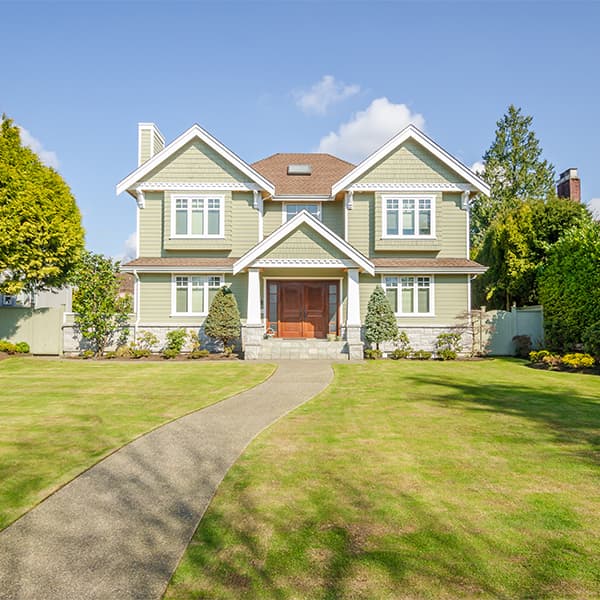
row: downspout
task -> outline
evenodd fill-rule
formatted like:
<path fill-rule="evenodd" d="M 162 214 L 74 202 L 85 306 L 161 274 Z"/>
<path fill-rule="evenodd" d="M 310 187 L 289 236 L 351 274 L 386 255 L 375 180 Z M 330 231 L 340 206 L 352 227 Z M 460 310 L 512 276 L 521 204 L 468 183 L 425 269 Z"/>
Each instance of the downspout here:
<path fill-rule="evenodd" d="M 137 340 L 137 333 L 139 325 L 140 319 L 140 309 L 139 311 L 140 303 L 139 297 L 140 295 L 140 281 L 139 276 L 136 269 L 134 268 L 133 273 L 135 281 L 134 288 L 134 308 L 136 316 L 136 319 L 134 323 L 134 344 Z"/>

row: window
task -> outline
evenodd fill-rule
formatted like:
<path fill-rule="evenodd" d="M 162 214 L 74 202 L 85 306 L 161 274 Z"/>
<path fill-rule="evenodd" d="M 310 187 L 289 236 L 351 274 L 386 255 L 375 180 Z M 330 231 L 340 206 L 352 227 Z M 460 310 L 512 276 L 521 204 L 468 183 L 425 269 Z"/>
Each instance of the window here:
<path fill-rule="evenodd" d="M 393 197 L 385 196 L 383 200 L 383 237 L 434 237 L 434 199 L 430 197 Z"/>
<path fill-rule="evenodd" d="M 218 290 L 223 284 L 223 277 L 219 275 L 217 276 L 201 276 L 191 275 L 189 276 L 176 276 L 174 280 L 174 314 L 187 314 L 200 315 L 207 314 L 211 303 L 215 296 Z"/>
<path fill-rule="evenodd" d="M 428 315 L 433 314 L 432 303 L 432 278 L 429 276 L 407 277 L 389 276 L 384 278 L 384 288 L 388 299 L 395 314 L 406 315 Z"/>
<path fill-rule="evenodd" d="M 283 214 L 284 222 L 289 220 L 299 213 L 303 210 L 305 210 L 315 217 L 320 220 L 321 218 L 321 208 L 320 204 L 316 203 L 306 203 L 302 204 L 290 203 L 286 203 L 284 206 L 284 210 Z"/>
<path fill-rule="evenodd" d="M 174 237 L 223 237 L 223 215 L 224 197 L 193 196 L 195 197 L 173 197 L 173 223 L 172 232 Z"/>

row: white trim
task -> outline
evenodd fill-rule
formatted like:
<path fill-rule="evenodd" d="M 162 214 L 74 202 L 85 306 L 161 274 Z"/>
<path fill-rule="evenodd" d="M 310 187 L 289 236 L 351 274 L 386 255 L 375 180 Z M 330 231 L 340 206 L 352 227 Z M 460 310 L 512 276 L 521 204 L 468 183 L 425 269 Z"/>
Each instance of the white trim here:
<path fill-rule="evenodd" d="M 220 281 L 219 288 L 226 284 L 224 273 L 217 274 L 209 273 L 200 274 L 198 273 L 173 273 L 171 277 L 171 308 L 170 317 L 204 317 L 208 315 L 208 311 L 210 307 L 209 300 L 209 289 L 216 289 L 214 286 L 210 288 L 208 284 L 208 277 L 220 277 Z M 195 277 L 201 275 L 206 275 L 207 280 L 203 283 L 204 297 L 204 306 L 206 310 L 202 312 L 177 312 L 176 307 L 176 291 L 177 287 L 176 282 L 177 277 Z M 190 307 L 192 299 L 191 292 L 191 281 L 188 281 L 188 307 Z"/>
<path fill-rule="evenodd" d="M 303 210 L 294 217 L 282 225 L 270 235 L 240 258 L 233 264 L 233 274 L 236 274 L 251 264 L 290 233 L 303 224 L 310 226 L 318 233 L 353 261 L 361 268 L 368 273 L 374 275 L 374 266 L 372 262 L 348 243 L 307 212 Z"/>
<path fill-rule="evenodd" d="M 330 268 L 343 269 L 351 267 L 355 267 L 355 263 L 349 260 L 331 259 L 259 259 L 251 264 L 251 267 L 264 268 Z"/>
<path fill-rule="evenodd" d="M 470 211 L 471 205 L 469 201 L 468 194 L 465 202 L 465 198 L 464 194 L 462 199 L 464 207 L 466 213 L 466 258 L 470 260 Z"/>
<path fill-rule="evenodd" d="M 196 267 L 192 266 L 171 266 L 167 265 L 143 266 L 129 266 L 125 265 L 121 267 L 121 272 L 133 273 L 136 271 L 139 273 L 170 273 L 185 274 L 187 273 L 195 275 L 200 274 L 215 274 L 232 273 L 232 267 L 220 267 L 200 266 Z"/>
<path fill-rule="evenodd" d="M 136 259 L 140 257 L 140 212 L 141 208 L 138 204 L 136 207 L 136 255 L 135 257 Z M 134 273 L 135 275 L 135 271 L 134 269 Z"/>
<path fill-rule="evenodd" d="M 282 195 L 272 196 L 268 199 L 275 201 L 281 202 L 298 203 L 305 203 L 328 202 L 335 201 L 335 197 L 327 195 L 311 195 L 291 194 L 289 195 Z"/>
<path fill-rule="evenodd" d="M 257 268 L 250 268 L 248 271 L 247 296 L 246 325 L 263 325 L 261 310 L 260 277 L 260 270 Z"/>
<path fill-rule="evenodd" d="M 411 139 L 418 143 L 426 149 L 447 166 L 466 180 L 478 191 L 488 196 L 490 195 L 490 187 L 478 176 L 467 167 L 451 155 L 416 127 L 410 124 L 368 157 L 349 173 L 332 186 L 332 196 L 343 190 L 347 189 L 354 181 L 396 149 L 407 140 Z"/>
<path fill-rule="evenodd" d="M 380 199 L 381 203 L 382 223 L 381 239 L 404 240 L 433 240 L 437 239 L 436 232 L 436 197 L 433 195 L 397 194 L 383 194 Z M 419 210 L 418 203 L 419 200 L 428 200 L 432 203 L 430 208 L 431 216 L 431 234 L 425 235 L 421 235 L 417 233 L 419 225 L 418 214 Z M 403 221 L 403 200 L 408 199 L 415 201 L 415 234 L 407 235 L 402 233 Z M 387 208 L 386 204 L 388 199 L 395 200 L 399 200 L 398 230 L 400 232 L 396 235 L 387 234 Z"/>
<path fill-rule="evenodd" d="M 192 191 L 260 191 L 259 186 L 251 182 L 140 182 L 135 189 L 141 189 L 145 191 Z"/>
<path fill-rule="evenodd" d="M 472 305 L 471 294 L 471 279 L 472 279 L 471 275 L 467 275 L 467 309 L 469 321 L 471 318 Z"/>
<path fill-rule="evenodd" d="M 355 268 L 347 270 L 347 303 L 346 326 L 361 326 L 360 296 L 360 290 L 359 271 Z"/>
<path fill-rule="evenodd" d="M 474 275 L 484 273 L 487 269 L 487 267 L 481 266 L 479 267 L 426 267 L 428 273 L 443 274 L 467 274 Z M 406 275 L 421 274 L 423 273 L 423 267 L 375 267 L 376 273 L 389 275 L 398 274 Z"/>
<path fill-rule="evenodd" d="M 310 201 L 312 202 L 304 201 L 299 202 L 295 201 L 283 201 L 281 208 L 282 220 L 282 224 L 287 223 L 287 205 L 318 205 L 318 220 L 322 222 L 323 212 L 322 206 L 322 202 L 318 201 Z"/>
<path fill-rule="evenodd" d="M 459 193 L 472 192 L 476 191 L 473 186 L 469 184 L 443 183 L 395 183 L 383 182 L 381 183 L 358 183 L 348 186 L 348 191 L 361 192 L 442 192 Z"/>
<path fill-rule="evenodd" d="M 170 235 L 171 239 L 225 239 L 224 228 L 225 198 L 223 195 L 213 195 L 205 194 L 201 195 L 195 194 L 173 194 L 170 199 L 171 205 L 171 220 Z M 187 220 L 187 229 L 190 230 L 191 224 L 191 220 L 190 216 L 192 211 L 190 201 L 195 200 L 203 200 L 203 223 L 205 231 L 207 230 L 208 218 L 208 210 L 206 200 L 219 200 L 219 233 L 217 234 L 179 234 L 176 233 L 176 200 L 179 199 L 188 201 L 187 210 L 188 219 Z"/>
<path fill-rule="evenodd" d="M 419 277 L 428 277 L 430 280 L 429 291 L 429 312 L 425 313 L 416 312 L 410 313 L 394 312 L 396 317 L 410 318 L 427 317 L 425 318 L 435 317 L 435 277 L 433 273 L 421 273 L 408 275 L 416 280 Z M 395 276 L 399 279 L 407 274 L 395 273 L 396 274 L 389 273 L 381 276 L 381 286 L 386 292 L 385 278 Z M 416 308 L 418 305 L 418 283 L 415 281 L 413 296 L 413 303 Z M 401 282 L 398 281 L 398 306 L 400 309 L 402 305 L 401 294 Z"/>
<path fill-rule="evenodd" d="M 188 143 L 197 138 L 206 144 L 263 189 L 271 194 L 276 191 L 274 185 L 205 130 L 196 123 L 166 147 L 140 166 L 117 184 L 116 189 L 117 195 L 131 188 L 147 174 Z"/>

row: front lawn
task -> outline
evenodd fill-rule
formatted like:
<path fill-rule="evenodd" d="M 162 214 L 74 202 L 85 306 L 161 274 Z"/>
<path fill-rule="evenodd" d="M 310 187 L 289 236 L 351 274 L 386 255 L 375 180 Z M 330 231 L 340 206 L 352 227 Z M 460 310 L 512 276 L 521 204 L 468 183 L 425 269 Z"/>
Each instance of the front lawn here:
<path fill-rule="evenodd" d="M 201 408 L 253 386 L 267 378 L 273 371 L 273 365 L 236 362 L 121 363 L 13 358 L 0 362 L 0 529 L 5 527 L 60 486 L 111 452 L 142 434 L 191 411 Z"/>
<path fill-rule="evenodd" d="M 233 468 L 218 491 L 171 582 L 166 597 L 177 600 L 207 598 L 600 598 L 600 379 L 596 376 L 534 371 L 518 360 L 499 359 L 476 362 L 373 362 L 335 365 L 336 377 L 331 387 L 259 436 Z"/>

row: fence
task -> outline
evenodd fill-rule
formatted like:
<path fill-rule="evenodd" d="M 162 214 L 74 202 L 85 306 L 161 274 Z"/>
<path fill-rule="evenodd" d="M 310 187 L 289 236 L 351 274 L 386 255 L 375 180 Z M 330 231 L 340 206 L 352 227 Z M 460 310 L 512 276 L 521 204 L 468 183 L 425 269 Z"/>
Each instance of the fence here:
<path fill-rule="evenodd" d="M 58 355 L 62 353 L 62 333 L 61 329 L 63 318 L 64 306 L 34 309 L 10 307 L 11 308 L 0 308 L 0 339 L 6 339 L 14 343 L 23 341 L 28 343 L 32 353 L 43 355 Z"/>

